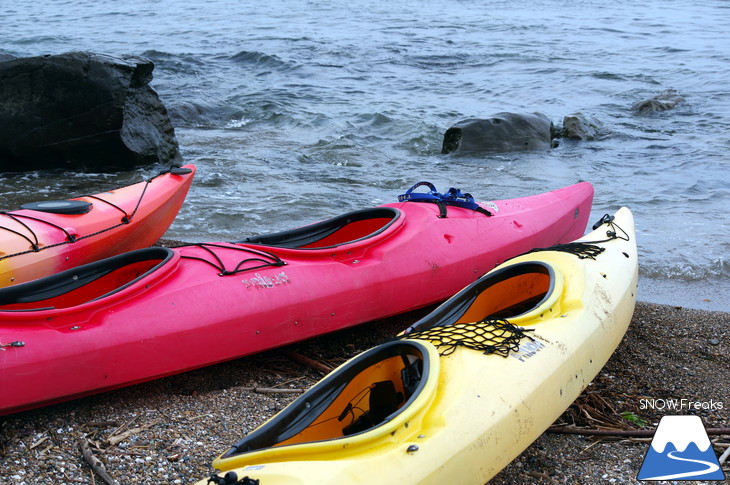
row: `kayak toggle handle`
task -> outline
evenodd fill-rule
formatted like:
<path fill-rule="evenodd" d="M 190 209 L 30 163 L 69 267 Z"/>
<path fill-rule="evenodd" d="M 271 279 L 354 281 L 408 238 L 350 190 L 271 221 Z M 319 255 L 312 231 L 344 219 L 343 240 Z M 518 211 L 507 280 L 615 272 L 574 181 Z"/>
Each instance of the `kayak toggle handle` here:
<path fill-rule="evenodd" d="M 613 222 L 613 220 L 616 218 L 612 215 L 606 214 L 604 214 L 599 221 L 596 222 L 592 227 L 593 231 L 594 230 L 598 229 L 601 225 Z"/>
<path fill-rule="evenodd" d="M 222 477 L 214 475 L 208 478 L 207 484 L 224 485 L 259 485 L 259 480 L 255 479 L 252 479 L 247 476 L 240 480 L 238 479 L 238 475 L 233 471 L 229 471 Z"/>
<path fill-rule="evenodd" d="M 608 230 L 606 231 L 606 235 L 608 239 L 601 241 L 592 241 L 592 243 L 600 243 L 605 242 L 616 239 L 621 239 L 627 241 L 630 239 L 628 234 L 621 227 L 614 223 L 615 216 L 607 214 L 604 214 L 598 222 L 593 225 L 593 229 L 594 231 L 604 224 L 608 224 Z"/>

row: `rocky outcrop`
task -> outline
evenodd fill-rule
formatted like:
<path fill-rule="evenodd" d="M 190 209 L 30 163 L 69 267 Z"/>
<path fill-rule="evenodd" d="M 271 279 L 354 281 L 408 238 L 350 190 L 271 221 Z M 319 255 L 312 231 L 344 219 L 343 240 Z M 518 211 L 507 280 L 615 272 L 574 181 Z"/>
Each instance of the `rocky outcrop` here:
<path fill-rule="evenodd" d="M 673 109 L 678 105 L 685 102 L 685 100 L 675 89 L 667 89 L 653 97 L 639 102 L 633 105 L 632 109 L 635 114 L 640 115 L 648 115 Z"/>
<path fill-rule="evenodd" d="M 549 149 L 555 134 L 552 122 L 542 113 L 521 114 L 502 112 L 485 119 L 469 119 L 458 122 L 446 131 L 443 140 L 442 153 L 457 153 L 461 154 L 485 152 L 504 152 Z"/>
<path fill-rule="evenodd" d="M 133 56 L 117 57 L 85 52 L 74 52 L 65 54 L 13 59 L 0 62 L 0 171 L 22 171 L 42 168 L 121 169 L 158 162 L 179 162 L 181 158 L 175 134 L 166 109 L 150 84 L 154 66 L 150 60 Z"/>
<path fill-rule="evenodd" d="M 563 118 L 563 125 L 560 131 L 560 136 L 566 139 L 588 141 L 593 141 L 603 135 L 604 129 L 603 124 L 595 118 L 579 113 L 574 113 Z"/>

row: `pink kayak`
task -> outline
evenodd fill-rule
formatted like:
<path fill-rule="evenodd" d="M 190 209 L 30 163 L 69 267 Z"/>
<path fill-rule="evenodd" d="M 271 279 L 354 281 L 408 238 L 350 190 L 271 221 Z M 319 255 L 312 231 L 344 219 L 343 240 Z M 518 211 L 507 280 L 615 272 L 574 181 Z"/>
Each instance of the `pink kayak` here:
<path fill-rule="evenodd" d="M 0 289 L 0 389 L 0 414 L 7 414 L 161 377 L 259 352 L 369 321 L 416 309 L 448 298 L 503 261 L 536 247 L 546 247 L 575 240 L 583 235 L 590 213 L 594 188 L 585 182 L 546 193 L 522 198 L 477 203 L 469 196 L 453 189 L 442 195 L 433 189 L 426 193 L 409 190 L 398 202 L 354 212 L 297 229 L 250 238 L 236 243 L 203 243 L 173 248 L 150 248 L 137 250 L 27 283 Z"/>

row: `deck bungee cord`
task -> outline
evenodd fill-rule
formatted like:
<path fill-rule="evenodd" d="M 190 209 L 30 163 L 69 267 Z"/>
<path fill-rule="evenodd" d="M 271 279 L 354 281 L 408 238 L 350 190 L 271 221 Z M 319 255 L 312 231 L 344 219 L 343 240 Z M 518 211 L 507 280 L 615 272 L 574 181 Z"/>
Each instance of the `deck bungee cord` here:
<path fill-rule="evenodd" d="M 568 243 L 542 248 L 535 248 L 512 259 L 516 258 L 523 255 L 544 251 L 559 251 L 575 255 L 580 259 L 590 259 L 595 260 L 597 256 L 604 252 L 605 248 L 597 245 L 617 239 L 621 239 L 628 242 L 630 239 L 627 233 L 619 226 L 614 221 L 614 216 L 605 213 L 600 220 L 593 225 L 593 231 L 597 230 L 602 224 L 608 224 L 608 229 L 606 232 L 606 238 L 601 240 L 574 242 Z"/>
<path fill-rule="evenodd" d="M 0 225 L 0 229 L 15 234 L 24 239 L 31 245 L 30 249 L 0 256 L 0 261 L 25 254 L 34 253 L 60 246 L 73 243 L 96 236 L 131 223 L 141 204 L 151 182 L 155 179 L 166 174 L 184 175 L 193 171 L 189 169 L 175 166 L 146 180 L 141 193 L 131 214 L 115 204 L 95 195 L 84 195 L 77 198 L 85 197 L 100 201 L 120 211 L 123 215 L 120 222 L 95 232 L 81 236 L 69 233 L 66 229 L 56 224 L 38 217 L 31 216 L 26 214 L 19 214 L 13 211 L 0 211 L 0 215 L 6 216 L 27 230 L 28 234 Z M 20 219 L 30 220 L 42 223 L 63 233 L 66 240 L 56 243 L 43 246 L 34 230 Z M 87 209 L 80 213 L 75 207 L 75 211 L 70 214 L 82 214 L 91 210 L 92 203 L 87 203 Z M 33 204 L 26 204 L 29 208 Z M 42 211 L 42 209 L 31 209 Z"/>
<path fill-rule="evenodd" d="M 200 261 L 205 263 L 217 269 L 219 276 L 227 276 L 266 267 L 274 267 L 283 266 L 288 264 L 274 254 L 266 251 L 255 249 L 211 243 L 193 243 L 173 247 L 176 248 L 196 247 L 202 249 L 212 256 L 214 261 L 201 257 L 181 254 L 181 258 Z M 212 248 L 217 248 L 225 250 L 234 250 L 258 256 L 240 260 L 233 269 L 227 269 L 225 264 L 217 253 Z M 261 264 L 250 267 L 241 267 L 245 264 L 250 262 L 260 262 Z"/>

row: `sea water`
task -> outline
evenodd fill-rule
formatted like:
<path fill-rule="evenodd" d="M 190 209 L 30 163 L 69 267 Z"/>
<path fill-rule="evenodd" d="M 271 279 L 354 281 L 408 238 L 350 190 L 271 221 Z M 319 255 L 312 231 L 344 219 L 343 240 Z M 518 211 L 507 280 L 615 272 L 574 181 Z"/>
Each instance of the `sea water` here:
<path fill-rule="evenodd" d="M 0 19 L 0 52 L 22 57 L 81 50 L 114 55 L 146 56 L 155 63 L 153 86 L 169 110 L 185 162 L 197 164 L 198 172 L 188 199 L 165 237 L 188 241 L 234 240 L 305 224 L 353 210 L 392 201 L 418 180 L 431 181 L 442 191 L 455 186 L 483 200 L 525 196 L 586 180 L 596 187 L 591 222 L 626 205 L 635 213 L 640 260 L 639 300 L 729 311 L 730 270 L 727 259 L 730 248 L 728 157 L 730 146 L 730 5 L 724 1 L 689 2 L 674 0 L 483 2 L 428 0 L 393 2 L 353 0 L 346 2 L 205 0 L 56 1 L 2 0 Z M 500 111 L 545 113 L 558 127 L 566 115 L 579 112 L 602 122 L 603 130 L 597 140 L 564 143 L 545 151 L 456 157 L 440 154 L 443 134 L 452 124 L 469 117 L 485 118 Z M 0 209 L 11 209 L 32 199 L 78 195 L 135 182 L 161 168 L 148 167 L 118 174 L 47 171 L 0 175 Z M 631 106 L 673 88 L 687 101 L 670 110 L 649 116 L 636 116 Z"/>

